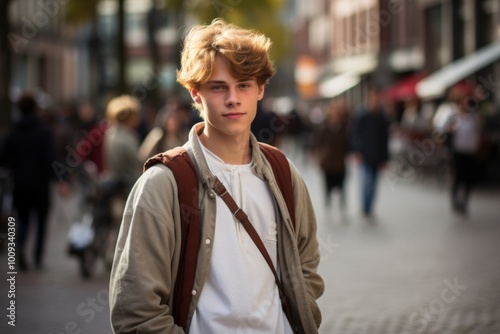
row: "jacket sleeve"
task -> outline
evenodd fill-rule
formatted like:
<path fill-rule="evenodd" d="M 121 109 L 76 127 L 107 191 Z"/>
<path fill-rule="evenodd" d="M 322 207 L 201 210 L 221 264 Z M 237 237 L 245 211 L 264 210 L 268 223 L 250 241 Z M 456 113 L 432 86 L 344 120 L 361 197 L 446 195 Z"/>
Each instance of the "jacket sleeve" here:
<path fill-rule="evenodd" d="M 110 281 L 110 305 L 111 323 L 114 333 L 126 334 L 133 333 L 148 333 L 153 334 L 184 333 L 183 329 L 175 325 L 169 305 L 173 288 L 175 272 L 172 268 L 176 265 L 175 228 L 175 217 L 179 217 L 176 192 L 176 185 L 170 171 L 167 167 L 161 165 L 151 167 L 139 179 L 132 190 L 128 198 L 117 243 Z"/>
<path fill-rule="evenodd" d="M 296 232 L 297 243 L 302 271 L 306 286 L 306 292 L 309 299 L 309 303 L 317 328 L 321 322 L 321 313 L 316 301 L 324 293 L 324 282 L 317 271 L 320 260 L 319 244 L 317 237 L 317 226 L 316 219 L 312 203 L 306 186 L 303 179 L 291 163 L 292 181 L 294 185 L 295 200 Z"/>

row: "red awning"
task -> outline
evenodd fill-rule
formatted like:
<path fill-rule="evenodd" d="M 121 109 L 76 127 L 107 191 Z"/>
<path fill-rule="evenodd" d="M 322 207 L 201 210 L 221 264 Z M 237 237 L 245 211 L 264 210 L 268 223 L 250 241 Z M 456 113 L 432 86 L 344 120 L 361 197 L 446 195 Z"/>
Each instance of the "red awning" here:
<path fill-rule="evenodd" d="M 424 79 L 424 74 L 418 73 L 406 77 L 398 81 L 394 84 L 383 91 L 383 96 L 388 100 L 394 102 L 399 101 L 403 101 L 417 97 L 416 86 L 420 80 Z"/>

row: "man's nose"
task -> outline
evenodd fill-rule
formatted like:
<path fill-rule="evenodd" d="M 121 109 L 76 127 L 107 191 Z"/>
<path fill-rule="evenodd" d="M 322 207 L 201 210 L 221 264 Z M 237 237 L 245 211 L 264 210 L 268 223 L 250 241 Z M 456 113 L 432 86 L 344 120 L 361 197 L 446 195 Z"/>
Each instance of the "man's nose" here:
<path fill-rule="evenodd" d="M 239 105 L 240 103 L 240 97 L 239 92 L 238 92 L 236 87 L 229 87 L 227 92 L 226 103 L 228 106 L 232 106 Z"/>

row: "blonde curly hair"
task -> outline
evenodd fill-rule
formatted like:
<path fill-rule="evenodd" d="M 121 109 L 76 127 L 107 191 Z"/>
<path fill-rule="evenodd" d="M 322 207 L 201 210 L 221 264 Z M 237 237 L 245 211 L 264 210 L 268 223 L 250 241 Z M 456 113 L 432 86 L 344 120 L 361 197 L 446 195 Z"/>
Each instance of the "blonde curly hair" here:
<path fill-rule="evenodd" d="M 191 28 L 185 38 L 181 58 L 181 69 L 177 71 L 177 81 L 188 90 L 192 88 L 199 89 L 200 85 L 208 81 L 214 69 L 216 56 L 220 55 L 227 59 L 232 76 L 237 79 L 255 78 L 259 85 L 266 84 L 276 71 L 269 54 L 272 43 L 270 39 L 261 33 L 236 26 L 228 23 L 221 19 L 214 19 L 210 25 L 198 25 Z"/>

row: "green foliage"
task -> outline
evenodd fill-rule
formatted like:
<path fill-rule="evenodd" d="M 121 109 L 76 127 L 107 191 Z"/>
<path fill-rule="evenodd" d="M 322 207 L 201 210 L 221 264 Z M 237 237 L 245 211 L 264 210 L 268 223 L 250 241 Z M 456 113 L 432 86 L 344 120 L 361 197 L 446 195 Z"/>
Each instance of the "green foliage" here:
<path fill-rule="evenodd" d="M 222 18 L 229 22 L 245 28 L 254 29 L 265 34 L 273 41 L 273 46 L 271 52 L 272 58 L 277 62 L 285 58 L 290 49 L 290 40 L 288 37 L 288 31 L 280 20 L 279 15 L 284 5 L 284 0 L 192 0 L 188 1 L 174 0 L 167 0 L 167 10 L 176 10 L 182 15 L 186 13 L 194 14 L 201 24 L 207 24 L 216 18 Z"/>
<path fill-rule="evenodd" d="M 71 24 L 79 24 L 87 22 L 95 18 L 96 16 L 96 7 L 99 0 L 86 0 L 84 1 L 69 1 L 65 7 L 65 11 L 64 14 L 67 21 Z"/>
<path fill-rule="evenodd" d="M 200 23 L 206 24 L 219 17 L 227 21 L 248 29 L 254 29 L 263 33 L 273 41 L 273 46 L 271 52 L 272 58 L 277 62 L 285 58 L 290 49 L 290 43 L 289 32 L 279 18 L 280 12 L 283 8 L 285 4 L 285 0 L 162 0 L 166 3 L 165 10 L 177 12 L 180 17 L 190 13 L 195 16 Z M 87 0 L 83 1 L 69 1 L 65 8 L 65 16 L 68 22 L 75 24 L 83 23 L 95 18 L 97 3 L 101 0 Z"/>

